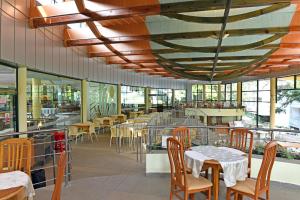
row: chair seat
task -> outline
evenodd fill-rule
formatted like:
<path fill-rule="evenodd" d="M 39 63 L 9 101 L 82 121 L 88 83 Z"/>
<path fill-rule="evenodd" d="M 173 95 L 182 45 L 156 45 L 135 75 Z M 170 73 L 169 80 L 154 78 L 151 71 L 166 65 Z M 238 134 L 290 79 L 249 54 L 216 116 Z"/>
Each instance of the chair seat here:
<path fill-rule="evenodd" d="M 212 187 L 212 182 L 207 179 L 203 177 L 196 178 L 192 175 L 191 174 L 187 174 L 186 176 L 187 180 L 188 190 L 195 190 L 207 188 Z"/>
<path fill-rule="evenodd" d="M 245 193 L 249 194 L 254 195 L 255 193 L 256 180 L 248 178 L 244 181 L 238 181 L 237 184 L 230 188 L 233 190 L 234 190 Z"/>

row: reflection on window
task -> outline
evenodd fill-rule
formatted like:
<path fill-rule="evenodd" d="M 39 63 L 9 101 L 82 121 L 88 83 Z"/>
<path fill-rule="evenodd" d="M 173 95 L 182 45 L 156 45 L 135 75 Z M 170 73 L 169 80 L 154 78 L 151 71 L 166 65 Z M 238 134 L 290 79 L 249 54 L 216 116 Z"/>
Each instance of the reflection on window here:
<path fill-rule="evenodd" d="M 34 72 L 29 71 L 27 81 L 27 121 L 29 129 L 35 129 L 41 127 L 39 126 L 50 128 L 48 127 L 62 126 L 71 124 L 80 121 L 81 99 L 81 81 L 50 75 Z"/>
<path fill-rule="evenodd" d="M 0 134 L 1 134 L 14 131 L 16 127 L 16 118 L 15 114 L 16 114 L 15 110 L 17 102 L 16 101 L 16 71 L 15 69 L 0 65 Z"/>
<path fill-rule="evenodd" d="M 134 110 L 135 111 L 144 109 L 145 105 L 145 89 L 142 87 L 126 86 L 122 86 L 121 89 L 121 97 L 122 109 L 123 111 L 127 111 Z"/>
<path fill-rule="evenodd" d="M 278 78 L 277 81 L 277 88 L 278 90 L 285 89 L 292 89 L 294 88 L 294 84 L 295 78 L 294 76 L 289 76 L 291 77 Z"/>
<path fill-rule="evenodd" d="M 89 85 L 89 119 L 94 119 L 95 117 L 99 117 L 104 116 L 113 115 L 117 114 L 117 86 L 115 85 L 99 83 L 90 82 Z"/>

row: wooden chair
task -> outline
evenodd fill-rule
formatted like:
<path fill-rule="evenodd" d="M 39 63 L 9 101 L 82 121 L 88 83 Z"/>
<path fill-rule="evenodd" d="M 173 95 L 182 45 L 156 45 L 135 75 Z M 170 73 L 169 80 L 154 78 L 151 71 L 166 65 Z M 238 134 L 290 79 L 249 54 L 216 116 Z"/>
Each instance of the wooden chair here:
<path fill-rule="evenodd" d="M 0 142 L 0 173 L 4 172 L 17 171 L 17 170 L 22 171 L 26 173 L 30 176 L 31 165 L 32 153 L 32 142 L 30 139 L 26 138 L 11 138 L 13 139 L 8 139 Z"/>
<path fill-rule="evenodd" d="M 243 128 L 238 128 L 240 129 L 235 129 L 231 130 L 230 137 L 229 147 L 237 149 L 246 153 L 248 148 L 248 178 L 250 178 L 251 174 L 251 163 L 253 144 L 253 133 L 247 129 Z"/>
<path fill-rule="evenodd" d="M 196 178 L 191 174 L 187 174 L 185 165 L 184 160 L 184 155 L 183 145 L 177 140 L 173 138 L 167 138 L 167 146 L 171 172 L 171 183 L 170 200 L 172 200 L 174 195 L 182 200 L 188 200 L 189 196 L 193 200 L 195 199 L 195 193 L 202 192 L 207 192 L 207 200 L 211 200 L 211 191 L 212 183 L 208 180 L 202 177 Z M 184 199 L 179 195 L 180 191 L 184 193 Z"/>
<path fill-rule="evenodd" d="M 58 164 L 57 172 L 57 176 L 56 178 L 54 190 L 52 194 L 52 200 L 60 200 L 61 198 L 61 189 L 64 178 L 66 163 L 66 152 L 62 152 L 60 155 L 60 158 Z"/>
<path fill-rule="evenodd" d="M 190 130 L 188 128 L 184 127 L 177 127 L 179 128 L 175 128 L 172 132 L 172 134 L 173 138 L 177 139 L 183 146 L 184 150 L 187 150 L 191 148 L 191 141 Z"/>
<path fill-rule="evenodd" d="M 266 145 L 262 162 L 257 179 L 257 180 L 252 179 L 248 178 L 244 181 L 238 182 L 235 186 L 228 188 L 227 187 L 227 191 L 226 200 L 230 200 L 231 198 L 231 193 L 234 193 L 235 199 L 235 200 L 240 199 L 242 199 L 244 195 L 245 196 L 249 197 L 252 199 L 256 200 L 260 199 L 260 197 L 262 193 L 266 193 L 266 200 L 270 200 L 270 181 L 271 173 L 275 159 L 276 159 L 277 147 L 277 142 L 273 141 Z"/>

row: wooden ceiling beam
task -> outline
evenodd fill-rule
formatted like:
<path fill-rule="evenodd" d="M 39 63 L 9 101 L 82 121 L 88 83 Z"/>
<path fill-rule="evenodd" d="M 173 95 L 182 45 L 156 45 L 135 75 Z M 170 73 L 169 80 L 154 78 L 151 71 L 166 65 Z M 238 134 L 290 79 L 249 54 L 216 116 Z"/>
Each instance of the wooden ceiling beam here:
<path fill-rule="evenodd" d="M 107 37 L 107 38 L 111 44 L 128 42 L 142 40 L 153 40 L 151 41 L 160 40 L 168 40 L 187 39 L 208 38 L 206 37 L 218 36 L 220 32 L 218 31 L 200 31 L 198 32 L 190 32 L 172 33 L 160 34 L 146 35 L 128 36 L 124 35 L 124 36 L 120 35 L 119 37 Z M 266 34 L 286 34 L 290 32 L 300 32 L 300 26 L 293 26 L 291 27 L 277 27 L 265 28 L 237 29 L 227 30 L 224 32 L 230 36 L 228 37 L 237 36 L 253 35 Z M 96 38 L 83 39 L 79 39 L 65 38 L 65 41 L 68 46 L 78 46 L 91 45 L 104 44 L 107 42 L 99 40 Z"/>
<path fill-rule="evenodd" d="M 217 0 L 213 1 L 209 0 L 201 0 L 199 1 L 192 1 L 172 3 L 160 4 L 153 4 L 140 6 L 136 6 L 109 10 L 98 11 L 94 11 L 86 12 L 85 9 L 83 13 L 77 13 L 69 14 L 64 16 L 60 15 L 54 16 L 48 16 L 46 21 L 44 17 L 38 16 L 39 17 L 33 16 L 30 17 L 30 23 L 34 28 L 66 24 L 83 22 L 88 21 L 98 21 L 114 19 L 120 19 L 130 17 L 134 15 L 148 16 L 151 15 L 164 14 L 177 13 L 210 10 L 223 9 L 225 0 Z M 232 5 L 232 8 L 239 8 L 244 7 L 259 6 L 270 5 L 280 3 L 290 3 L 290 0 L 250 0 L 235 0 Z M 76 1 L 78 6 L 80 6 L 80 1 Z M 36 5 L 31 4 L 32 7 Z"/>

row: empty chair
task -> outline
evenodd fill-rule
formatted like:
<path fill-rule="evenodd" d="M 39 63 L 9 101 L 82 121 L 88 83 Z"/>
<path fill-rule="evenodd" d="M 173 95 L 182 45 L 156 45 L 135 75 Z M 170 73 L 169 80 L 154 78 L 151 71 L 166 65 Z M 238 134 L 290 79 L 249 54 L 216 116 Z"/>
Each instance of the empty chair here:
<path fill-rule="evenodd" d="M 52 194 L 52 200 L 60 200 L 61 198 L 61 189 L 64 178 L 66 163 L 66 154 L 67 153 L 63 152 L 60 154 L 60 158 L 58 164 L 57 172 L 57 176 L 56 178 L 54 190 Z"/>
<path fill-rule="evenodd" d="M 68 133 L 71 138 L 75 138 L 75 142 L 77 145 L 78 138 L 81 137 L 81 142 L 83 139 L 83 134 L 87 133 L 86 132 L 78 131 L 78 128 L 74 126 L 69 126 L 68 129 Z"/>
<path fill-rule="evenodd" d="M 172 134 L 173 138 L 177 139 L 183 146 L 184 150 L 190 149 L 191 147 L 191 141 L 190 130 L 188 128 L 184 127 L 179 127 L 175 129 L 172 132 Z"/>
<path fill-rule="evenodd" d="M 193 200 L 195 193 L 202 192 L 207 192 L 207 200 L 211 200 L 211 191 L 212 183 L 208 180 L 202 177 L 196 178 L 192 174 L 187 174 L 185 165 L 184 160 L 184 154 L 183 145 L 179 141 L 174 138 L 167 138 L 167 144 L 168 154 L 170 163 L 171 173 L 171 183 L 170 200 L 172 200 L 174 195 L 180 199 L 188 200 L 190 196 Z M 181 197 L 180 192 L 184 192 L 184 198 Z"/>
<path fill-rule="evenodd" d="M 88 132 L 91 142 L 93 142 L 93 135 L 96 139 L 97 140 L 98 140 L 97 133 L 96 135 L 95 127 L 94 123 L 88 123 L 90 124 L 89 128 L 89 132 Z"/>
<path fill-rule="evenodd" d="M 250 179 L 251 171 L 251 163 L 253 144 L 253 133 L 247 129 L 243 128 L 238 128 L 240 129 L 233 129 L 230 134 L 230 138 L 229 147 L 237 149 L 246 153 L 248 148 L 248 176 Z"/>
<path fill-rule="evenodd" d="M 8 139 L 0 142 L 0 173 L 4 172 L 17 171 L 17 170 L 22 171 L 26 173 L 30 176 L 31 165 L 32 153 L 32 142 L 30 139 L 24 138 L 11 138 L 13 139 Z"/>
<path fill-rule="evenodd" d="M 252 199 L 256 200 L 260 199 L 261 194 L 266 193 L 266 200 L 270 200 L 270 179 L 273 166 L 274 162 L 276 158 L 277 148 L 277 142 L 273 141 L 266 145 L 264 152 L 263 160 L 261 165 L 257 179 L 257 180 L 252 179 L 248 178 L 244 181 L 236 182 L 238 183 L 234 186 L 229 188 L 227 188 L 227 195 L 226 199 L 229 200 L 231 199 L 231 194 L 234 193 L 235 197 L 235 199 L 241 198 L 244 196 L 250 197 Z"/>

